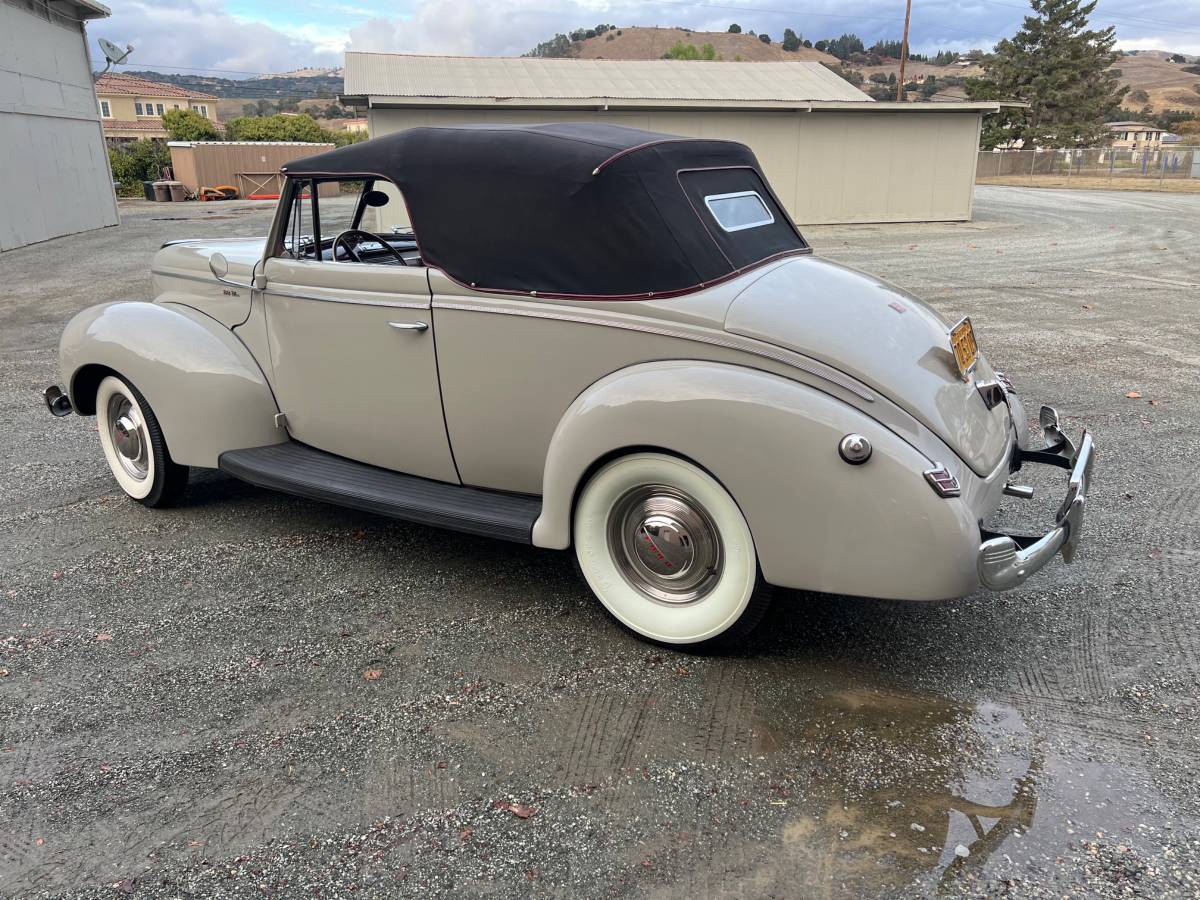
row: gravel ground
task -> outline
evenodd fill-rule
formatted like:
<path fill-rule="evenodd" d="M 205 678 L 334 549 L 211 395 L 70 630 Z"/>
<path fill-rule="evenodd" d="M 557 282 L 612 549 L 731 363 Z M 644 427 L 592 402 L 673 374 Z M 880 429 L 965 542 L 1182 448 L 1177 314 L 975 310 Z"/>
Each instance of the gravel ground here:
<path fill-rule="evenodd" d="M 1200 897 L 1200 621 L 1193 584 L 1200 571 L 1200 392 L 1200 199 L 1187 196 L 980 187 L 971 224 L 809 228 L 818 253 L 882 275 L 923 295 L 948 316 L 971 315 L 984 350 L 1013 378 L 1029 407 L 1056 402 L 1072 429 L 1093 427 L 1101 451 L 1083 551 L 1074 567 L 1057 564 L 1012 593 L 921 605 L 792 593 L 781 596 L 761 633 L 738 655 L 698 657 L 645 646 L 611 625 L 563 555 L 430 530 L 261 491 L 212 472 L 199 474 L 181 509 L 153 512 L 125 500 L 105 468 L 90 418 L 50 419 L 37 394 L 56 377 L 57 336 L 72 313 L 101 300 L 146 297 L 150 256 L 164 238 L 264 233 L 271 204 L 124 205 L 122 227 L 7 252 L 0 263 L 0 530 L 0 894 L 24 897 L 490 896 L 495 897 Z M 1039 500 L 1005 514 L 1044 523 L 1064 488 L 1047 476 Z"/>

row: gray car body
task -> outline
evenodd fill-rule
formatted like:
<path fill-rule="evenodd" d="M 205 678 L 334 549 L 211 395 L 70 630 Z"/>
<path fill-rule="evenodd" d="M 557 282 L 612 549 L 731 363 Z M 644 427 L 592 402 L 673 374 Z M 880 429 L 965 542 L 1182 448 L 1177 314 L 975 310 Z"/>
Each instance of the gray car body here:
<path fill-rule="evenodd" d="M 560 549 L 571 546 L 571 510 L 579 488 L 599 463 L 629 450 L 653 448 L 686 457 L 715 476 L 739 504 L 752 533 L 763 575 L 777 586 L 898 599 L 931 600 L 967 595 L 979 588 L 980 526 L 998 507 L 1016 444 L 1024 444 L 1027 424 L 1017 396 L 988 409 L 974 383 L 994 377 L 986 357 L 964 380 L 949 347 L 949 324 L 918 299 L 871 276 L 807 255 L 773 261 L 720 284 L 679 297 L 630 301 L 564 300 L 488 293 L 461 286 L 435 268 L 298 260 L 267 254 L 271 239 L 178 242 L 159 251 L 153 263 L 155 301 L 106 304 L 83 311 L 68 325 L 61 343 L 61 372 L 76 411 L 93 413 L 95 385 L 109 371 L 130 380 L 150 402 L 177 463 L 214 468 L 222 452 L 294 439 L 348 458 L 428 479 L 541 496 L 543 509 L 531 533 L 535 546 Z M 866 465 L 847 465 L 837 444 L 849 432 L 867 436 L 874 450 Z M 939 497 L 922 473 L 941 464 L 961 483 L 960 496 Z M 222 282 L 209 268 L 218 252 L 229 267 Z"/>

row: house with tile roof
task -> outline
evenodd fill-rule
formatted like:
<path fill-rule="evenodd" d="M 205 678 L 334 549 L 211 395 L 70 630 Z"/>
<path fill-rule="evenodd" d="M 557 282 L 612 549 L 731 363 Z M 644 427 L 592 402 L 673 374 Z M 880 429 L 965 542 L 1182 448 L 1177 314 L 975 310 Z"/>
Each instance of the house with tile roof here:
<path fill-rule="evenodd" d="M 218 124 L 216 120 L 216 97 L 211 95 L 166 83 L 157 82 L 126 74 L 104 74 L 96 82 L 95 88 L 105 137 L 114 142 L 151 138 L 166 139 L 168 135 L 162 124 L 162 117 L 169 109 L 190 109 Z"/>

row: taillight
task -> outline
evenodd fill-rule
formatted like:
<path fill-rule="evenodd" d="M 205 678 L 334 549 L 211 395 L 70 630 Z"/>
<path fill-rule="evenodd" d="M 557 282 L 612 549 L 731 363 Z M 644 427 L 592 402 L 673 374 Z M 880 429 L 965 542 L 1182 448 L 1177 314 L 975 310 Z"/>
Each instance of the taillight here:
<path fill-rule="evenodd" d="M 938 464 L 933 468 L 926 470 L 923 475 L 940 497 L 956 497 L 961 495 L 961 487 L 956 477 L 942 464 Z"/>

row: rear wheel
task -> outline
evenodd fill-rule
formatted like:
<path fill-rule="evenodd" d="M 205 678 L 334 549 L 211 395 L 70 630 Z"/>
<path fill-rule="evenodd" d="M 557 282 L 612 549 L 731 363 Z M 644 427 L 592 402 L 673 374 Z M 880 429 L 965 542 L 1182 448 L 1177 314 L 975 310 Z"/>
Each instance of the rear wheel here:
<path fill-rule="evenodd" d="M 115 376 L 107 376 L 100 383 L 97 393 L 96 410 L 100 437 L 105 456 L 118 483 L 128 496 L 150 508 L 174 505 L 187 484 L 188 468 L 175 463 L 171 458 L 156 417 L 146 400 L 136 388 Z"/>
<path fill-rule="evenodd" d="M 623 457 L 604 466 L 592 477 L 581 494 L 574 516 L 574 539 L 578 563 L 590 587 L 613 617 L 634 633 L 653 642 L 681 645 L 730 644 L 745 636 L 758 624 L 770 603 L 769 589 L 761 579 L 750 529 L 732 497 L 711 475 L 687 461 L 663 454 L 641 453 Z"/>

